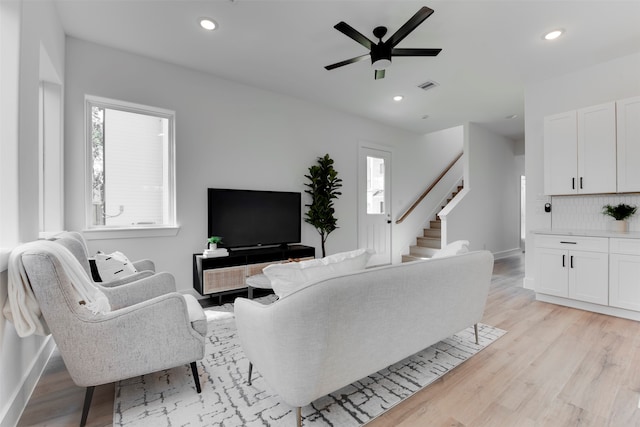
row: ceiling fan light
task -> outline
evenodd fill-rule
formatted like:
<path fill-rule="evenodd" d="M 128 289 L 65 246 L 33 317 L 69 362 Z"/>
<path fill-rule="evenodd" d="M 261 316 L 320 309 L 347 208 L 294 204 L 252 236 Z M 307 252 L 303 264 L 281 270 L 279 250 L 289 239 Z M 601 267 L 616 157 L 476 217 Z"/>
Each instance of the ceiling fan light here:
<path fill-rule="evenodd" d="M 383 59 L 379 59 L 372 63 L 372 68 L 376 70 L 383 70 L 390 66 L 391 65 L 391 61 L 390 59 L 382 58 Z"/>

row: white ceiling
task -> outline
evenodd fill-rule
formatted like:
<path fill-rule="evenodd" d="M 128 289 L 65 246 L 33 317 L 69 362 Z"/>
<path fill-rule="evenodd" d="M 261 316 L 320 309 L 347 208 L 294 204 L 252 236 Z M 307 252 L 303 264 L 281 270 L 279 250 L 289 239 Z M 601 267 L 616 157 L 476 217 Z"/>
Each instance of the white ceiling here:
<path fill-rule="evenodd" d="M 67 35 L 200 70 L 227 79 L 321 104 L 404 129 L 424 133 L 455 126 L 469 121 L 476 122 L 513 139 L 522 139 L 524 135 L 524 84 L 543 80 L 615 58 L 640 51 L 640 0 L 616 1 L 531 1 L 509 0 L 498 1 L 320 0 L 55 0 Z M 378 25 L 388 26 L 390 36 L 423 5 L 434 9 L 434 13 L 396 47 L 403 48 L 443 48 L 437 57 L 395 58 L 384 79 L 375 81 L 368 60 L 327 71 L 324 66 L 367 53 L 365 48 L 332 27 L 343 20 L 373 41 L 372 29 Z M 215 32 L 206 32 L 197 25 L 198 17 L 212 17 L 220 26 Z M 544 41 L 541 34 L 555 28 L 565 28 L 566 34 L 555 42 Z M 416 87 L 428 79 L 440 84 L 428 92 Z M 397 93 L 405 96 L 400 104 L 391 100 Z M 512 114 L 519 115 L 516 119 L 505 119 Z"/>

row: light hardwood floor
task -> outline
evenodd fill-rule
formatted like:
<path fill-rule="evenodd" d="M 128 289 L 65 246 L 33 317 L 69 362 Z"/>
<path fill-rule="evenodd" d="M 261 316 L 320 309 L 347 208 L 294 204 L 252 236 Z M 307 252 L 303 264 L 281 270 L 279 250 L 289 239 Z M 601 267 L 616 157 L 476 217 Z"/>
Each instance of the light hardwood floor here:
<path fill-rule="evenodd" d="M 408 427 L 421 426 L 640 426 L 640 323 L 535 301 L 533 292 L 522 288 L 524 261 L 522 255 L 496 260 L 490 294 L 483 322 L 507 330 L 507 334 L 483 351 L 371 423 L 367 427 L 399 426 Z M 78 426 L 84 390 L 74 386 L 59 357 L 53 355 L 20 421 L 19 426 Z M 97 387 L 87 426 L 111 426 L 114 386 Z"/>

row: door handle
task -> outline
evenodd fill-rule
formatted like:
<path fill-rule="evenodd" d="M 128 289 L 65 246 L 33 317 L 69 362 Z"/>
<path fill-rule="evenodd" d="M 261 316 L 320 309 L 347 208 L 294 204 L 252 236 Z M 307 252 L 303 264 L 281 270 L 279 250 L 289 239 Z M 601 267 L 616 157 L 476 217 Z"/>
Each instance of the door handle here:
<path fill-rule="evenodd" d="M 575 177 L 572 177 L 572 189 L 575 189 Z"/>
<path fill-rule="evenodd" d="M 566 266 L 565 263 L 565 255 L 563 255 L 562 258 L 562 267 L 564 268 Z"/>
<path fill-rule="evenodd" d="M 572 256 L 574 255 L 570 256 L 570 268 L 574 268 L 573 262 L 574 256 Z"/>
<path fill-rule="evenodd" d="M 583 189 L 583 177 L 580 177 L 580 189 Z"/>

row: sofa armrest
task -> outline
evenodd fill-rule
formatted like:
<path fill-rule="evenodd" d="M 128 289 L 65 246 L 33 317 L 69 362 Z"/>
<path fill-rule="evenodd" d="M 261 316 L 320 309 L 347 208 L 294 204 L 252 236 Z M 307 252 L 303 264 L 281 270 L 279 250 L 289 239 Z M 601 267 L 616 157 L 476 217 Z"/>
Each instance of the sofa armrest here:
<path fill-rule="evenodd" d="M 129 283 L 154 275 L 154 271 L 145 270 L 147 271 L 139 271 L 130 275 L 114 280 L 107 282 L 94 282 L 94 283 L 107 288 L 112 288 L 120 286 Z"/>
<path fill-rule="evenodd" d="M 71 328 L 68 341 L 61 336 L 60 349 L 73 380 L 80 386 L 98 385 L 177 366 L 199 360 L 204 356 L 205 337 L 192 328 L 185 298 L 180 293 L 170 293 L 155 298 L 98 316 L 84 316 L 83 321 Z"/>
<path fill-rule="evenodd" d="M 137 271 L 150 271 L 154 272 L 156 271 L 154 262 L 152 260 L 148 259 L 141 259 L 143 260 L 133 261 L 132 264 Z"/>
<path fill-rule="evenodd" d="M 115 310 L 135 304 L 163 295 L 176 291 L 175 281 L 174 276 L 166 272 L 160 272 L 129 283 L 122 284 L 116 287 L 104 287 L 98 284 L 98 287 L 108 298 L 113 310 Z"/>

